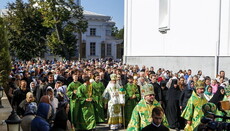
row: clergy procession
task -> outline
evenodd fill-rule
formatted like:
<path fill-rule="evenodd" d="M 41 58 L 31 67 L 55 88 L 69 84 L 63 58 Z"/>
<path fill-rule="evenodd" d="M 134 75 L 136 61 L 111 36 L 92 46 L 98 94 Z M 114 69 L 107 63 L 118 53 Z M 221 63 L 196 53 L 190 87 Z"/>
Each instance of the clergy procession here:
<path fill-rule="evenodd" d="M 173 72 L 169 69 L 149 67 L 143 66 L 123 64 L 110 59 L 91 59 L 93 60 L 70 61 L 30 60 L 32 61 L 13 61 L 9 84 L 10 88 L 7 94 L 13 107 L 22 120 L 21 127 L 23 131 L 70 131 L 101 130 L 96 127 L 103 123 L 108 125 L 111 130 L 144 131 L 168 131 L 172 129 L 177 130 L 191 131 L 196 130 L 198 131 L 215 130 L 219 129 L 224 130 L 230 130 L 230 103 L 230 89 L 229 80 L 225 75 L 225 71 L 220 71 L 218 75 L 214 78 L 207 76 L 200 69 L 198 72 L 190 69 L 182 70 Z M 219 125 L 210 124 L 215 122 Z"/>

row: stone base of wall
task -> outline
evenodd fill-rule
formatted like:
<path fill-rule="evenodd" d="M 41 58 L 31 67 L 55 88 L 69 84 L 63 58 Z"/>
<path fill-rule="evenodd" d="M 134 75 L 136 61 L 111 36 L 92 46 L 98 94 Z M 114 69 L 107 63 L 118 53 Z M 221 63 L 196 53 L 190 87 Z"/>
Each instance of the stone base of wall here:
<path fill-rule="evenodd" d="M 148 67 L 153 66 L 155 69 L 156 72 L 159 68 L 164 68 L 164 69 L 172 71 L 175 73 L 179 71 L 180 69 L 185 70 L 191 69 L 192 71 L 192 75 L 193 75 L 197 74 L 198 70 L 202 70 L 203 74 L 210 77 L 214 78 L 215 74 L 215 62 L 216 64 L 215 57 L 213 56 L 125 56 L 123 62 L 132 65 L 139 65 L 140 68 L 142 65 L 146 65 Z M 230 56 L 222 56 L 220 57 L 219 58 L 219 71 L 222 70 L 224 70 L 226 74 L 226 77 L 230 78 Z"/>

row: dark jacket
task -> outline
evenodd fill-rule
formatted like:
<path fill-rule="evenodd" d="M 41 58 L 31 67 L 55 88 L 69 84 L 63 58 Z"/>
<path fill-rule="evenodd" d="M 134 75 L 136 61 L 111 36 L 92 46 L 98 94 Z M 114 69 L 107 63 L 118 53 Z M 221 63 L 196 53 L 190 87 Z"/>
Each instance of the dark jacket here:
<path fill-rule="evenodd" d="M 155 95 L 155 99 L 158 101 L 162 101 L 162 90 L 160 86 L 157 82 L 153 83 L 151 81 L 152 86 L 153 84 Z"/>
<path fill-rule="evenodd" d="M 24 114 L 25 111 L 21 108 L 20 109 L 19 105 L 22 101 L 26 99 L 26 95 L 28 91 L 29 90 L 24 91 L 20 89 L 16 89 L 14 93 L 13 92 L 13 97 L 12 102 L 13 106 L 16 106 L 16 110 L 18 115 L 20 116 Z"/>
<path fill-rule="evenodd" d="M 60 109 L 62 110 L 57 111 L 56 116 L 54 122 L 54 124 L 51 130 L 52 131 L 66 131 L 67 129 L 67 123 L 68 117 L 64 109 Z"/>
<path fill-rule="evenodd" d="M 179 103 L 180 107 L 181 105 L 183 109 L 186 107 L 188 100 L 191 96 L 193 91 L 193 89 L 188 87 L 187 85 L 184 90 L 182 92 L 180 96 Z"/>
<path fill-rule="evenodd" d="M 47 121 L 49 114 L 51 114 L 51 108 L 52 108 L 49 104 L 45 103 L 40 103 L 38 107 L 37 115 L 32 121 L 31 126 L 31 130 L 34 131 L 49 131 L 50 129 L 50 125 Z"/>

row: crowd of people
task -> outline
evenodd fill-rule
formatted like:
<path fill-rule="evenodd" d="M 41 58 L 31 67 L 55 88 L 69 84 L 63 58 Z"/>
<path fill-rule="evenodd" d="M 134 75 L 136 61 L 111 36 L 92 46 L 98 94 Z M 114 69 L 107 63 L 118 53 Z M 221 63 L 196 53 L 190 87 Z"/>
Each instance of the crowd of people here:
<path fill-rule="evenodd" d="M 16 61 L 12 62 L 12 70 L 10 76 L 8 97 L 17 113 L 22 119 L 21 128 L 25 131 L 47 131 L 52 130 L 56 131 L 69 130 L 96 130 L 96 125 L 102 123 L 108 123 L 111 130 L 117 130 L 124 128 L 130 131 L 150 130 L 150 129 L 163 131 L 171 129 L 181 130 L 182 129 L 190 131 L 198 128 L 200 124 L 201 118 L 205 115 L 202 111 L 202 106 L 209 102 L 213 103 L 217 108 L 214 112 L 220 115 L 224 115 L 219 102 L 225 101 L 230 102 L 230 90 L 229 81 L 224 71 L 220 71 L 219 75 L 215 78 L 205 76 L 200 69 L 197 74 L 193 73 L 191 69 L 174 72 L 161 68 L 157 70 L 151 67 L 124 64 L 110 60 L 96 59 L 94 60 L 68 61 L 32 60 L 30 61 Z M 224 112 L 230 115 L 229 109 Z"/>

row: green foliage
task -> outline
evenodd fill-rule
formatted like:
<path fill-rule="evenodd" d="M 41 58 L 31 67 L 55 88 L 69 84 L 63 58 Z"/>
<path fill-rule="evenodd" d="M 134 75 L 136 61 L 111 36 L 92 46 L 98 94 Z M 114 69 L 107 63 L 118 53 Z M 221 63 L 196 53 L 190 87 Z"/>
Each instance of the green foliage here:
<path fill-rule="evenodd" d="M 8 35 L 8 40 L 9 38 L 11 52 L 15 53 L 16 56 L 20 59 L 25 60 L 29 60 L 35 57 L 39 57 L 43 55 L 46 50 L 46 36 L 49 31 L 49 28 L 43 26 L 42 23 L 44 22 L 42 18 L 42 14 L 38 11 L 38 8 L 33 7 L 34 1 L 30 0 L 29 3 L 25 3 L 21 0 L 16 0 L 16 2 L 14 3 L 9 3 L 8 6 L 9 12 L 8 10 L 8 15 L 4 18 L 8 24 L 7 23 Z"/>
<path fill-rule="evenodd" d="M 113 28 L 112 26 L 112 31 L 111 36 L 114 36 L 114 38 L 119 31 L 117 27 L 115 25 Z"/>
<path fill-rule="evenodd" d="M 122 28 L 122 30 L 121 28 L 115 36 L 117 39 L 124 39 L 124 28 Z"/>
<path fill-rule="evenodd" d="M 51 52 L 57 55 L 61 55 L 63 57 L 68 60 L 73 56 L 76 48 L 76 44 L 77 40 L 76 37 L 76 33 L 82 33 L 86 31 L 88 24 L 86 20 L 84 20 L 83 11 L 82 7 L 79 6 L 75 4 L 73 0 L 47 0 L 45 1 L 38 1 L 38 5 L 40 6 L 39 11 L 42 13 L 44 21 L 42 24 L 45 26 L 53 29 L 51 35 L 47 36 L 49 48 L 50 48 Z"/>
<path fill-rule="evenodd" d="M 118 39 L 124 39 L 124 28 L 120 29 L 120 30 L 115 26 L 113 27 L 112 28 L 112 34 L 111 35 Z"/>
<path fill-rule="evenodd" d="M 9 53 L 9 44 L 7 40 L 6 33 L 5 25 L 2 18 L 0 16 L 0 86 L 7 83 L 10 71 L 11 71 L 11 61 Z"/>

